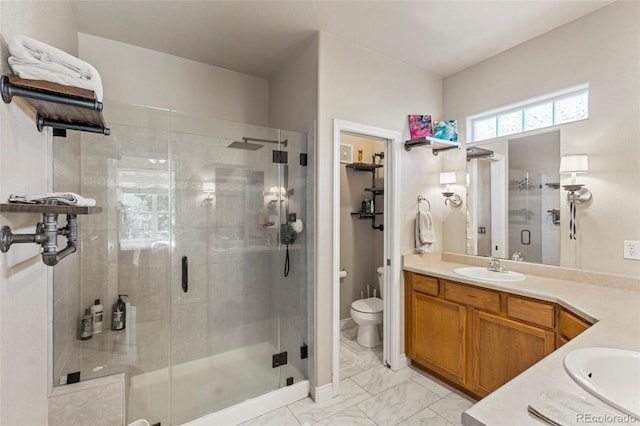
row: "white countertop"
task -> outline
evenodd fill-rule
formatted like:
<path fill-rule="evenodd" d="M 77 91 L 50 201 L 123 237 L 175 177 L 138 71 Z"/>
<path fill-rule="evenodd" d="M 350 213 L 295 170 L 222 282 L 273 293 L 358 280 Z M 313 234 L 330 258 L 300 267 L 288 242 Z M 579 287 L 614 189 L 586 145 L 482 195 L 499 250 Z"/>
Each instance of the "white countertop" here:
<path fill-rule="evenodd" d="M 525 282 L 484 282 L 457 275 L 452 270 L 470 265 L 466 264 L 432 260 L 422 265 L 413 260 L 406 263 L 402 269 L 433 276 L 558 303 L 579 315 L 594 322 L 593 326 L 498 389 L 463 413 L 462 423 L 466 426 L 487 425 L 533 425 L 538 426 L 543 424 L 528 413 L 527 408 L 547 388 L 554 387 L 573 394 L 586 397 L 589 402 L 614 413 L 618 411 L 590 394 L 570 378 L 563 366 L 563 357 L 574 349 L 585 347 L 611 347 L 640 351 L 640 291 L 618 288 L 607 285 L 596 285 L 526 274 Z M 616 276 L 610 276 L 608 281 L 615 280 Z"/>

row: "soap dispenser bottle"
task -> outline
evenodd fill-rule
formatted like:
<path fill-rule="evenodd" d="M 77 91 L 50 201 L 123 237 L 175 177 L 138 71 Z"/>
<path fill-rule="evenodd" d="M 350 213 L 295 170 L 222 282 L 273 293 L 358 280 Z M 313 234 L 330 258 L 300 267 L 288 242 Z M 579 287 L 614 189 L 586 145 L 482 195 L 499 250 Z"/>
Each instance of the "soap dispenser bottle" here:
<path fill-rule="evenodd" d="M 117 331 L 125 329 L 126 325 L 126 306 L 121 297 L 128 297 L 128 295 L 120 294 L 119 293 L 117 301 L 113 304 L 112 313 L 112 319 L 111 330 Z"/>

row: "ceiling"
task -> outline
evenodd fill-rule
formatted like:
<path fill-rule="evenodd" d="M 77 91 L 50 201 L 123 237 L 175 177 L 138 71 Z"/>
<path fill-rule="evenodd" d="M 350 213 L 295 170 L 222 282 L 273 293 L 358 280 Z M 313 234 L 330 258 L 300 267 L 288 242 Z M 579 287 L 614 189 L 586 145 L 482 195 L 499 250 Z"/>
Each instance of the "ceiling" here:
<path fill-rule="evenodd" d="M 74 1 L 72 6 L 80 32 L 155 50 L 204 63 L 261 77 L 268 78 L 288 56 L 297 51 L 317 31 L 325 31 L 398 60 L 424 69 L 441 76 L 447 76 L 607 5 L 612 1 L 576 1 L 568 0 L 536 1 L 514 0 L 492 1 L 485 0 L 463 1 L 173 1 Z"/>

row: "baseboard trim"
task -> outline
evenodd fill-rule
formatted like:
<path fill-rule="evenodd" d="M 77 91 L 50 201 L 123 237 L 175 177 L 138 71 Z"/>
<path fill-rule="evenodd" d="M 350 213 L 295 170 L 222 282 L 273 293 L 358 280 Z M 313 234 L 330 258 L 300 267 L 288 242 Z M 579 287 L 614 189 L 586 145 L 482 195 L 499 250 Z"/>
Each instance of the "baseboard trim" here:
<path fill-rule="evenodd" d="M 403 368 L 411 365 L 411 359 L 409 358 L 404 354 L 402 354 L 399 359 L 399 368 Z"/>
<path fill-rule="evenodd" d="M 333 385 L 334 384 L 330 383 L 319 387 L 311 387 L 311 398 L 317 403 L 322 403 L 327 401 L 333 398 Z"/>

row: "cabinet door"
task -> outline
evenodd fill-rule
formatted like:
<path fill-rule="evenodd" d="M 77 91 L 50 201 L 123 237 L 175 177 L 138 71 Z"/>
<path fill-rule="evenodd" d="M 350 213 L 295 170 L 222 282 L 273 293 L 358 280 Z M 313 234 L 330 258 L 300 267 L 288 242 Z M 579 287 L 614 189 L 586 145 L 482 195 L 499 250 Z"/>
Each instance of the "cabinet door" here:
<path fill-rule="evenodd" d="M 554 350 L 554 332 L 487 313 L 473 310 L 473 335 L 472 339 L 473 361 L 473 390 L 482 397 L 487 395 L 546 356 Z"/>
<path fill-rule="evenodd" d="M 411 330 L 413 359 L 417 362 L 449 379 L 461 384 L 465 383 L 466 324 L 466 310 L 464 306 L 425 295 L 417 292 L 412 292 L 412 326 Z"/>

